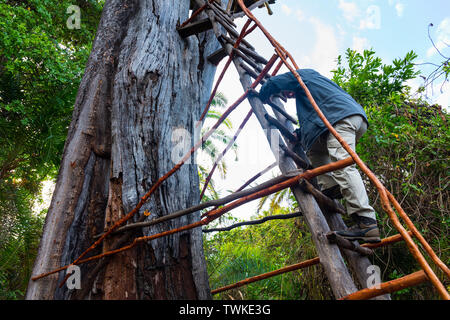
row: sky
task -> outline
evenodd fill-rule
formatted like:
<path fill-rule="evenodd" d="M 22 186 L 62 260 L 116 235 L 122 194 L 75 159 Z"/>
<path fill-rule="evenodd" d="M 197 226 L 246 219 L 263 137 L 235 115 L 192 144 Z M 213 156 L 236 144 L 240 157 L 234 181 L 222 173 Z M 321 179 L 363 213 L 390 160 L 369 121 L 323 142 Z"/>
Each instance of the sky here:
<path fill-rule="evenodd" d="M 288 50 L 301 68 L 313 68 L 328 77 L 332 76 L 331 72 L 336 66 L 336 60 L 339 55 L 344 55 L 348 47 L 356 50 L 373 49 L 385 64 L 390 64 L 395 58 L 402 58 L 413 49 L 418 55 L 416 63 L 441 63 L 445 60 L 434 48 L 428 36 L 428 27 L 431 22 L 430 34 L 436 46 L 444 56 L 450 57 L 450 0 L 318 0 L 314 1 L 294 0 L 278 0 L 271 8 L 274 13 L 270 17 L 265 9 L 254 9 L 255 15 L 284 48 Z M 225 159 L 228 165 L 228 174 L 225 180 L 221 179 L 219 173 L 214 175 L 215 184 L 223 196 L 228 194 L 227 190 L 234 190 L 254 175 L 275 161 L 259 124 L 253 116 L 236 141 L 239 146 L 238 161 L 235 161 L 235 155 L 231 153 Z M 230 68 L 219 89 L 227 97 L 230 104 L 236 100 L 243 92 L 235 68 Z M 428 92 L 429 101 L 448 107 L 450 103 L 450 87 L 448 83 L 443 87 L 444 93 L 439 92 L 443 80 L 442 76 Z M 262 33 L 255 31 L 246 39 L 254 45 L 259 53 L 267 58 L 273 54 L 273 49 Z M 232 211 L 233 216 L 246 220 L 255 214 L 256 201 L 240 207 Z M 249 103 L 243 103 L 230 117 L 235 128 L 238 127 L 250 108 Z M 417 66 L 424 76 L 428 76 L 433 70 L 430 65 Z M 261 178 L 256 182 L 262 182 L 280 173 L 275 169 Z M 288 112 L 295 116 L 295 106 L 293 100 L 286 105 Z M 422 84 L 421 79 L 409 82 L 414 90 Z M 242 18 L 236 21 L 240 31 L 247 18 Z M 216 75 L 218 76 L 226 59 L 218 67 Z M 279 73 L 287 72 L 286 68 Z"/>

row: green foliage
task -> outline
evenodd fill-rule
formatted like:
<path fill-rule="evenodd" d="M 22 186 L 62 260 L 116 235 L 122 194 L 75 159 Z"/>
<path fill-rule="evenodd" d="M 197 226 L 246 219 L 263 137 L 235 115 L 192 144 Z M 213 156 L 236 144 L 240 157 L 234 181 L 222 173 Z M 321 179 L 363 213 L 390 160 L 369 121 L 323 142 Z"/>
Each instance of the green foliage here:
<path fill-rule="evenodd" d="M 216 160 L 221 154 L 223 150 L 230 142 L 233 139 L 233 135 L 229 133 L 233 128 L 233 124 L 229 119 L 225 119 L 222 124 L 224 128 L 218 128 L 202 146 L 199 159 L 200 159 L 198 169 L 200 181 L 200 190 L 202 190 L 206 180 Z M 204 125 L 201 131 L 202 136 L 211 129 L 211 127 L 222 115 L 221 110 L 225 108 L 228 102 L 224 94 L 220 92 L 217 92 L 211 103 L 211 106 L 207 113 Z M 202 200 L 204 202 L 219 198 L 219 192 L 215 187 L 214 179 L 211 179 Z M 227 165 L 223 158 L 217 163 L 217 169 L 223 180 L 226 176 L 227 172 Z M 235 154 L 237 161 L 237 144 L 233 142 L 231 149 Z"/>
<path fill-rule="evenodd" d="M 315 257 L 315 249 L 311 244 L 311 240 L 309 235 L 300 231 L 297 225 L 302 225 L 301 218 L 289 220 L 272 220 L 260 225 L 237 228 L 227 232 L 220 232 L 212 234 L 207 234 L 204 238 L 204 244 L 209 276 L 210 284 L 213 289 L 234 283 L 249 277 L 272 271 L 308 259 Z M 326 280 L 322 276 L 315 278 L 316 282 L 304 283 L 307 279 L 311 280 L 311 270 L 321 269 L 317 267 L 296 271 L 273 277 L 215 295 L 215 299 L 282 299 L 301 300 L 318 294 L 317 285 L 327 287 Z M 288 209 L 280 208 L 270 214 L 288 214 Z M 257 220 L 269 214 L 267 210 L 260 215 L 251 218 Z M 327 296 L 317 296 L 318 299 L 331 297 Z"/>
<path fill-rule="evenodd" d="M 17 188 L 12 190 L 13 195 L 9 194 L 9 200 L 1 199 L 0 204 L 0 233 L 2 236 L 0 240 L 0 299 L 19 299 L 24 296 L 37 250 L 45 212 L 38 214 L 32 214 L 30 204 L 34 198 L 32 194 L 23 189 Z M 3 214 L 8 211 L 15 214 Z"/>
<path fill-rule="evenodd" d="M 43 221 L 43 215 L 32 213 L 32 205 L 40 189 L 42 180 L 54 178 L 58 169 L 77 91 L 91 47 L 92 42 L 102 9 L 102 1 L 36 0 L 20 1 L 0 0 L 0 97 L 0 187 L 0 228 L 2 228 L 0 244 L 0 298 L 20 298 L 24 294 Z M 81 29 L 69 29 L 66 24 L 69 15 L 66 11 L 70 5 L 78 5 L 81 10 Z"/>
<path fill-rule="evenodd" d="M 368 130 L 357 146 L 357 151 L 362 159 L 396 197 L 411 219 L 444 262 L 450 261 L 448 253 L 449 205 L 449 152 L 450 138 L 447 112 L 437 105 L 431 105 L 419 99 L 413 99 L 407 81 L 419 76 L 414 67 L 415 52 L 409 52 L 404 58 L 394 60 L 391 65 L 384 65 L 374 52 L 367 50 L 361 54 L 348 49 L 345 59 L 339 57 L 333 80 L 349 93 L 365 108 L 370 124 Z M 302 217 L 291 221 L 278 221 L 205 236 L 205 249 L 212 288 L 217 288 L 265 272 L 271 271 L 296 262 L 305 260 L 316 256 L 310 233 Z M 321 267 L 313 267 L 279 276 L 219 294 L 214 298 L 233 299 L 334 299 Z M 378 249 L 372 263 L 381 267 L 383 281 L 393 280 L 421 269 L 403 242 L 388 247 Z M 297 203 L 290 192 L 279 192 L 273 196 L 264 198 L 260 202 L 259 210 L 268 203 L 268 209 L 263 215 L 294 211 Z M 381 207 L 377 192 L 367 179 L 369 197 L 377 212 L 383 238 L 398 233 Z M 391 298 L 398 300 L 413 299 L 434 299 L 439 298 L 429 283 L 394 293 Z M 437 273 L 445 283 L 445 276 L 436 269 Z"/>
<path fill-rule="evenodd" d="M 342 56 L 338 56 L 338 69 L 332 71 L 334 74 L 333 81 L 350 94 L 363 106 L 372 105 L 380 105 L 388 102 L 395 97 L 402 94 L 407 94 L 409 89 L 405 82 L 414 78 L 419 74 L 414 69 L 414 64 L 412 63 L 418 56 L 412 51 L 408 53 L 403 59 L 395 59 L 391 65 L 383 65 L 381 58 L 375 56 L 375 52 L 371 50 L 365 50 L 362 54 L 348 48 L 345 56 L 347 64 L 343 65 Z"/>
<path fill-rule="evenodd" d="M 450 134 L 448 124 L 449 116 L 445 109 L 411 97 L 410 89 L 405 83 L 419 74 L 415 71 L 413 62 L 417 55 L 412 52 L 408 53 L 404 59 L 396 59 L 391 66 L 381 66 L 381 60 L 375 57 L 373 51 L 365 51 L 362 55 L 348 49 L 346 57 L 348 66 L 344 66 L 341 57 L 333 80 L 352 95 L 365 109 L 369 120 L 370 126 L 357 147 L 357 151 L 361 158 L 380 179 L 401 203 L 403 208 L 427 240 L 437 252 L 443 261 L 449 261 L 448 252 L 444 251 L 448 244 L 449 214 L 448 192 L 449 177 L 448 179 Z M 420 268 L 402 243 L 400 250 L 396 247 L 382 249 L 377 265 L 385 265 L 385 273 L 392 275 L 400 274 L 405 275 L 415 271 Z M 384 213 L 378 198 L 378 194 L 374 187 L 367 181 L 369 196 L 378 214 L 385 236 L 389 236 L 397 233 Z M 433 291 L 423 286 L 398 293 L 393 297 L 398 298 L 435 298 Z"/>

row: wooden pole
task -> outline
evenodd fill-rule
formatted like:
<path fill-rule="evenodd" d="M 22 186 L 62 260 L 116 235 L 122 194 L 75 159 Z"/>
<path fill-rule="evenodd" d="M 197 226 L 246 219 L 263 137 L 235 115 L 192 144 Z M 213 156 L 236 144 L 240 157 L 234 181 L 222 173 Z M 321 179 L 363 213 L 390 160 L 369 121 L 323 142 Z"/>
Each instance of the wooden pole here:
<path fill-rule="evenodd" d="M 263 280 L 274 276 L 293 271 L 315 265 L 320 263 L 320 259 L 318 257 L 302 262 L 295 264 L 273 271 L 256 276 L 245 279 L 233 284 L 216 289 L 211 291 L 212 295 L 235 288 L 243 286 L 254 282 Z"/>
<path fill-rule="evenodd" d="M 312 259 L 292 265 L 273 271 L 256 276 L 245 279 L 233 284 L 228 285 L 211 291 L 212 294 L 216 294 L 224 291 L 243 286 L 251 283 L 269 278 L 274 276 L 293 271 L 320 263 L 320 259 L 321 258 L 317 257 Z M 367 243 L 362 245 L 362 247 L 371 248 L 376 248 L 385 246 L 396 243 L 396 242 L 403 241 L 403 237 L 399 234 L 383 239 L 380 243 L 372 244 Z"/>
<path fill-rule="evenodd" d="M 398 279 L 393 280 L 380 284 L 378 288 L 368 288 L 358 291 L 340 299 L 341 300 L 366 300 L 383 294 L 390 293 L 394 292 L 420 284 L 428 280 L 427 276 L 423 270 L 413 273 Z"/>

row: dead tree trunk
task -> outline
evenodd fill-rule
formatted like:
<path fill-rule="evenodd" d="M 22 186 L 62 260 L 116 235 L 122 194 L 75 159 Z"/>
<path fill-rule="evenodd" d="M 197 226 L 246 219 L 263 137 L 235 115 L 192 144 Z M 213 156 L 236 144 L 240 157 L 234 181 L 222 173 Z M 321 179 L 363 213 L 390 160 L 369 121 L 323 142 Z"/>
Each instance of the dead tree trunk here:
<path fill-rule="evenodd" d="M 94 241 L 93 237 L 131 210 L 157 179 L 174 166 L 172 151 L 179 141 L 171 141 L 173 129 L 182 128 L 192 133 L 202 108 L 207 102 L 216 68 L 207 62 L 206 57 L 220 47 L 210 31 L 187 39 L 180 39 L 176 26 L 188 17 L 190 0 L 108 0 L 105 5 L 91 54 L 79 90 L 54 193 L 45 223 L 43 235 L 33 271 L 34 276 L 72 262 Z M 111 258 L 99 269 L 97 262 L 81 265 L 81 290 L 70 290 L 65 286 L 58 288 L 58 283 L 65 276 L 63 272 L 29 283 L 26 299 L 209 299 L 210 291 L 203 253 L 201 230 L 197 229 L 156 240 Z M 197 167 L 192 160 L 163 184 L 142 209 L 151 212 L 150 219 L 196 204 L 199 197 Z M 132 237 L 156 233 L 196 221 L 200 216 L 194 214 L 135 232 Z M 113 238 L 94 250 L 95 255 L 112 246 Z"/>

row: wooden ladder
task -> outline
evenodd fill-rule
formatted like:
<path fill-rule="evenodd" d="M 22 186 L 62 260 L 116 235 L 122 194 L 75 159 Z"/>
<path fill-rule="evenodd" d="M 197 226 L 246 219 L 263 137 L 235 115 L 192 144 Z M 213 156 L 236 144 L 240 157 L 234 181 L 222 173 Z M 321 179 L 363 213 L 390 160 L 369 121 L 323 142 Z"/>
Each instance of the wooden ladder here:
<path fill-rule="evenodd" d="M 323 268 L 330 283 L 334 294 L 337 299 L 348 296 L 358 290 L 344 261 L 343 254 L 354 273 L 361 288 L 367 288 L 368 272 L 372 264 L 366 256 L 361 254 L 361 248 L 357 242 L 351 242 L 339 237 L 338 242 L 331 230 L 342 230 L 347 228 L 340 215 L 329 211 L 323 214 L 324 208 L 322 198 L 331 203 L 336 203 L 311 185 L 307 186 L 297 185 L 291 189 L 296 199 L 308 225 Z M 225 57 L 232 56 L 233 63 L 239 75 L 242 86 L 245 91 L 250 89 L 253 81 L 261 72 L 268 61 L 256 52 L 254 47 L 247 41 L 243 39 L 236 46 L 240 33 L 235 29 L 234 16 L 214 1 L 196 0 L 198 7 L 203 8 L 205 13 L 202 17 L 179 28 L 178 31 L 181 37 L 186 37 L 212 29 L 217 39 L 221 45 L 220 49 L 208 57 L 209 61 L 216 65 Z M 276 118 L 271 117 L 257 94 L 249 95 L 248 100 L 264 132 L 278 163 L 281 172 L 285 173 L 297 169 L 299 163 L 295 158 L 307 159 L 303 150 L 299 144 L 295 145 L 288 135 L 294 131 L 292 120 L 278 97 L 274 103 L 270 105 Z M 384 294 L 374 299 L 390 300 L 389 294 Z M 256 7 L 265 1 L 257 1 L 252 7 Z M 334 242 L 328 239 L 334 238 Z M 271 77 L 267 75 L 265 79 Z"/>

